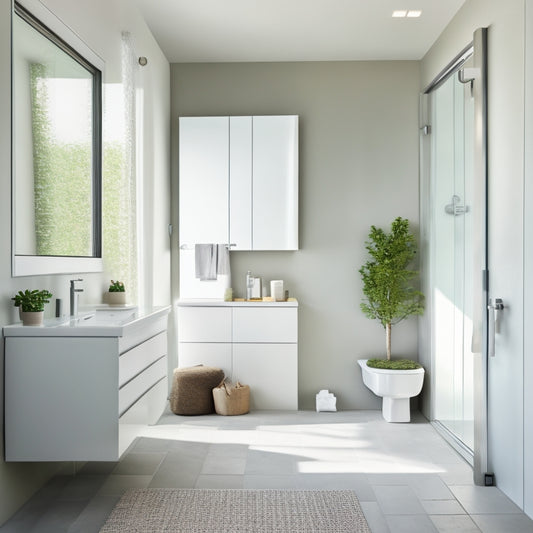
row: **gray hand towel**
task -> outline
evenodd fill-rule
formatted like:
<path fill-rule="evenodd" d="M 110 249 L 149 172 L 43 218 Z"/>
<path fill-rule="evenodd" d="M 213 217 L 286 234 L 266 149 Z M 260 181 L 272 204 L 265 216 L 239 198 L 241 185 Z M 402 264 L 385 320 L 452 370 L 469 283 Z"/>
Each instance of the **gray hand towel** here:
<path fill-rule="evenodd" d="M 230 269 L 229 250 L 227 245 L 223 244 L 217 244 L 217 275 L 225 275 L 230 276 Z"/>
<path fill-rule="evenodd" d="M 217 245 L 213 244 L 195 244 L 195 276 L 202 281 L 213 280 L 217 280 Z"/>

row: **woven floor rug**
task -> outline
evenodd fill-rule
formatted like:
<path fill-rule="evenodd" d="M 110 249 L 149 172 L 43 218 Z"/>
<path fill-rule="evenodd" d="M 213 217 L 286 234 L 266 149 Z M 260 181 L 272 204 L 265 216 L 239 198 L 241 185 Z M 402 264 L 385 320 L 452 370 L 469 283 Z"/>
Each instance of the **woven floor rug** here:
<path fill-rule="evenodd" d="M 354 492 L 349 490 L 317 491 L 278 490 L 204 489 L 129 489 L 116 505 L 100 533 L 238 533 L 242 532 L 265 533 L 371 533 Z"/>

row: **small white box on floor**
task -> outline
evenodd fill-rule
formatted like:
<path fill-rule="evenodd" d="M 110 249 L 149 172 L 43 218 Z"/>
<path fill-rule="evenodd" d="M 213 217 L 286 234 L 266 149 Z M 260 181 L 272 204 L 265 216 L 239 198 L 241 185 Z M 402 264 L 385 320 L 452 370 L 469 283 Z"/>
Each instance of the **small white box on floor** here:
<path fill-rule="evenodd" d="M 316 411 L 319 412 L 323 411 L 334 412 L 336 411 L 336 398 L 333 393 L 331 393 L 327 390 L 321 390 L 316 396 Z"/>

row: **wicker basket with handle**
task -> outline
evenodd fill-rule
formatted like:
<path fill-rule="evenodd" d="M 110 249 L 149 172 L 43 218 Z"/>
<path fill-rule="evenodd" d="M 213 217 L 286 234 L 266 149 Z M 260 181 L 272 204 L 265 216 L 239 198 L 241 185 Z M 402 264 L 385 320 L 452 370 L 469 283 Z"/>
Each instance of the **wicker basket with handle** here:
<path fill-rule="evenodd" d="M 224 379 L 217 387 L 213 389 L 213 397 L 215 406 L 215 410 L 217 414 L 226 416 L 241 415 L 249 412 L 250 396 L 250 387 L 247 385 L 243 385 L 238 382 L 235 385 L 227 384 Z"/>

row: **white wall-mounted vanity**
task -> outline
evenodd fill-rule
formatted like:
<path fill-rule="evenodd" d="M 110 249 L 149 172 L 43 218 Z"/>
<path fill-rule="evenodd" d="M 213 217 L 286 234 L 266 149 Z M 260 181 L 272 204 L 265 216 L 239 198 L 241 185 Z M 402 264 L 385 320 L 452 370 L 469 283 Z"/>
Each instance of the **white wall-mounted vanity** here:
<path fill-rule="evenodd" d="M 169 307 L 148 309 L 97 310 L 74 319 L 49 319 L 43 327 L 25 327 L 19 324 L 3 327 L 5 345 L 5 461 L 117 461 L 145 425 L 156 423 L 165 408 L 168 391 L 167 378 L 167 326 Z"/>

